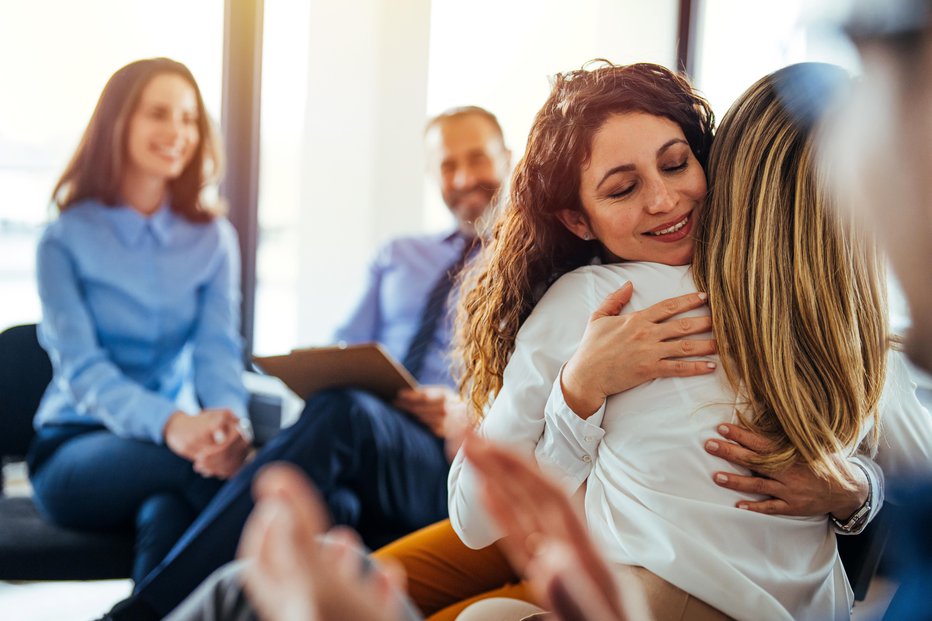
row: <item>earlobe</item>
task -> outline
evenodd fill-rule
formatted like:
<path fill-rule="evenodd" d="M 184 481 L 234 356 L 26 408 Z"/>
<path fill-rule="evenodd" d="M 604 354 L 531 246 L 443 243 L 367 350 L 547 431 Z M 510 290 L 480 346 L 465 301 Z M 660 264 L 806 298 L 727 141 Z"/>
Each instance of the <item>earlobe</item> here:
<path fill-rule="evenodd" d="M 588 241 L 594 237 L 585 215 L 576 210 L 566 209 L 556 211 L 556 216 L 565 227 L 572 233 L 581 239 Z"/>

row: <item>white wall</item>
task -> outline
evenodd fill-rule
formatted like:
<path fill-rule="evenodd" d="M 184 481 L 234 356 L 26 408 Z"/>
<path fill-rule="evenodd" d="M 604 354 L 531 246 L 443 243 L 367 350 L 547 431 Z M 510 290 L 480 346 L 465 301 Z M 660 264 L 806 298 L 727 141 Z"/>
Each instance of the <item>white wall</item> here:
<path fill-rule="evenodd" d="M 573 4 L 560 0 L 369 0 L 310 0 L 307 98 L 298 225 L 295 336 L 293 346 L 325 342 L 360 293 L 366 265 L 377 247 L 388 238 L 403 233 L 445 229 L 452 223 L 433 183 L 426 178 L 422 150 L 422 130 L 427 117 L 453 105 L 484 105 L 499 116 L 516 160 L 521 156 L 532 117 L 549 92 L 549 75 L 578 67 L 592 58 L 604 57 L 616 62 L 654 61 L 670 66 L 674 63 L 678 0 L 579 0 Z M 289 317 L 275 311 L 260 299 L 258 323 Z"/>
<path fill-rule="evenodd" d="M 297 344 L 326 341 L 335 324 L 344 317 L 358 292 L 366 263 L 384 238 L 421 229 L 423 160 L 420 136 L 425 117 L 430 0 L 312 0 L 310 11 L 308 81 L 303 182 L 300 213 Z"/>

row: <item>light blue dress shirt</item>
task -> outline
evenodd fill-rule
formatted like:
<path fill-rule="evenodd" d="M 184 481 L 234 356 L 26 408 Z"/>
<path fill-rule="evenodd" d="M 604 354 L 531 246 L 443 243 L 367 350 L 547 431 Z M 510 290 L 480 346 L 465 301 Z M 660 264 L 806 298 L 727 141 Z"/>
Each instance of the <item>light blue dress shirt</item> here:
<path fill-rule="evenodd" d="M 226 219 L 217 219 L 208 223 L 192 223 L 165 206 L 148 218 L 128 207 L 109 207 L 90 199 L 68 209 L 45 230 L 37 249 L 37 276 L 43 317 L 39 327 L 39 340 L 51 358 L 54 376 L 42 399 L 35 420 L 36 427 L 59 423 L 103 424 L 117 435 L 163 443 L 162 429 L 172 413 L 179 410 L 195 413 L 201 408 L 226 407 L 245 420 L 247 395 L 242 382 L 242 342 L 239 332 L 239 255 L 235 231 Z"/>
<path fill-rule="evenodd" d="M 442 275 L 462 255 L 466 242 L 460 234 L 452 233 L 396 238 L 380 249 L 370 266 L 365 292 L 347 321 L 335 334 L 336 340 L 351 344 L 374 341 L 380 343 L 399 361 L 403 360 L 419 327 L 421 316 L 432 289 Z M 449 349 L 452 337 L 452 316 L 448 312 L 445 320 L 440 322 L 418 378 L 421 383 L 454 386 L 450 371 Z"/>

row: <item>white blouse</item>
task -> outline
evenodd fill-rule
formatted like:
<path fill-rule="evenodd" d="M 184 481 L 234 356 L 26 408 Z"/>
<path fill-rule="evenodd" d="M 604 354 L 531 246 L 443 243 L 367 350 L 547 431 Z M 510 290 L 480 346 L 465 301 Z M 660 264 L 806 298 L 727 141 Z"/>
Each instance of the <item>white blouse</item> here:
<path fill-rule="evenodd" d="M 535 455 L 542 467 L 563 482 L 570 494 L 586 482 L 585 511 L 591 533 L 610 562 L 644 567 L 736 619 L 848 619 L 853 597 L 838 556 L 834 534 L 827 516 L 807 517 L 769 516 L 735 508 L 737 501 L 754 497 L 720 487 L 712 482 L 712 473 L 719 470 L 745 474 L 749 472 L 705 452 L 704 441 L 720 437 L 715 428 L 721 422 L 735 422 L 736 396 L 720 368 L 706 376 L 654 380 L 609 398 L 595 415 L 583 421 L 565 405 L 558 377 L 562 366 L 575 352 L 591 314 L 610 293 L 632 280 L 635 292 L 623 312 L 639 311 L 662 300 L 697 291 L 688 268 L 642 262 L 580 268 L 558 280 L 537 305 L 518 334 L 514 352 L 505 371 L 503 388 L 483 420 L 479 433 L 526 455 Z M 932 467 L 932 420 L 919 403 L 900 354 L 891 353 L 881 409 L 883 419 L 879 465 L 896 472 Z M 501 537 L 481 505 L 475 474 L 460 452 L 451 467 L 449 502 L 451 524 L 467 546 L 483 548 Z M 882 473 L 869 459 L 862 459 L 878 495 L 882 496 Z M 683 314 L 690 317 L 709 314 L 705 307 Z"/>

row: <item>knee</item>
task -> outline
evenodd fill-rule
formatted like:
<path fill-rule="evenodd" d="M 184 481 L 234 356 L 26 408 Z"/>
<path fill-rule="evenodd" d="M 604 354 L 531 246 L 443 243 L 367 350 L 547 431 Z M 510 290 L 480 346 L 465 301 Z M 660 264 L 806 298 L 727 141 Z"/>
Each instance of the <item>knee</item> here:
<path fill-rule="evenodd" d="M 182 533 L 193 520 L 195 516 L 193 510 L 184 499 L 177 495 L 169 493 L 159 493 L 151 496 L 144 500 L 136 514 L 136 525 L 137 539 L 149 539 L 156 540 L 164 538 L 175 538 Z"/>
<path fill-rule="evenodd" d="M 347 432 L 371 429 L 380 408 L 384 407 L 379 400 L 364 392 L 353 390 L 330 390 L 319 393 L 307 401 L 301 420 L 306 424 L 329 428 L 336 432 Z"/>

